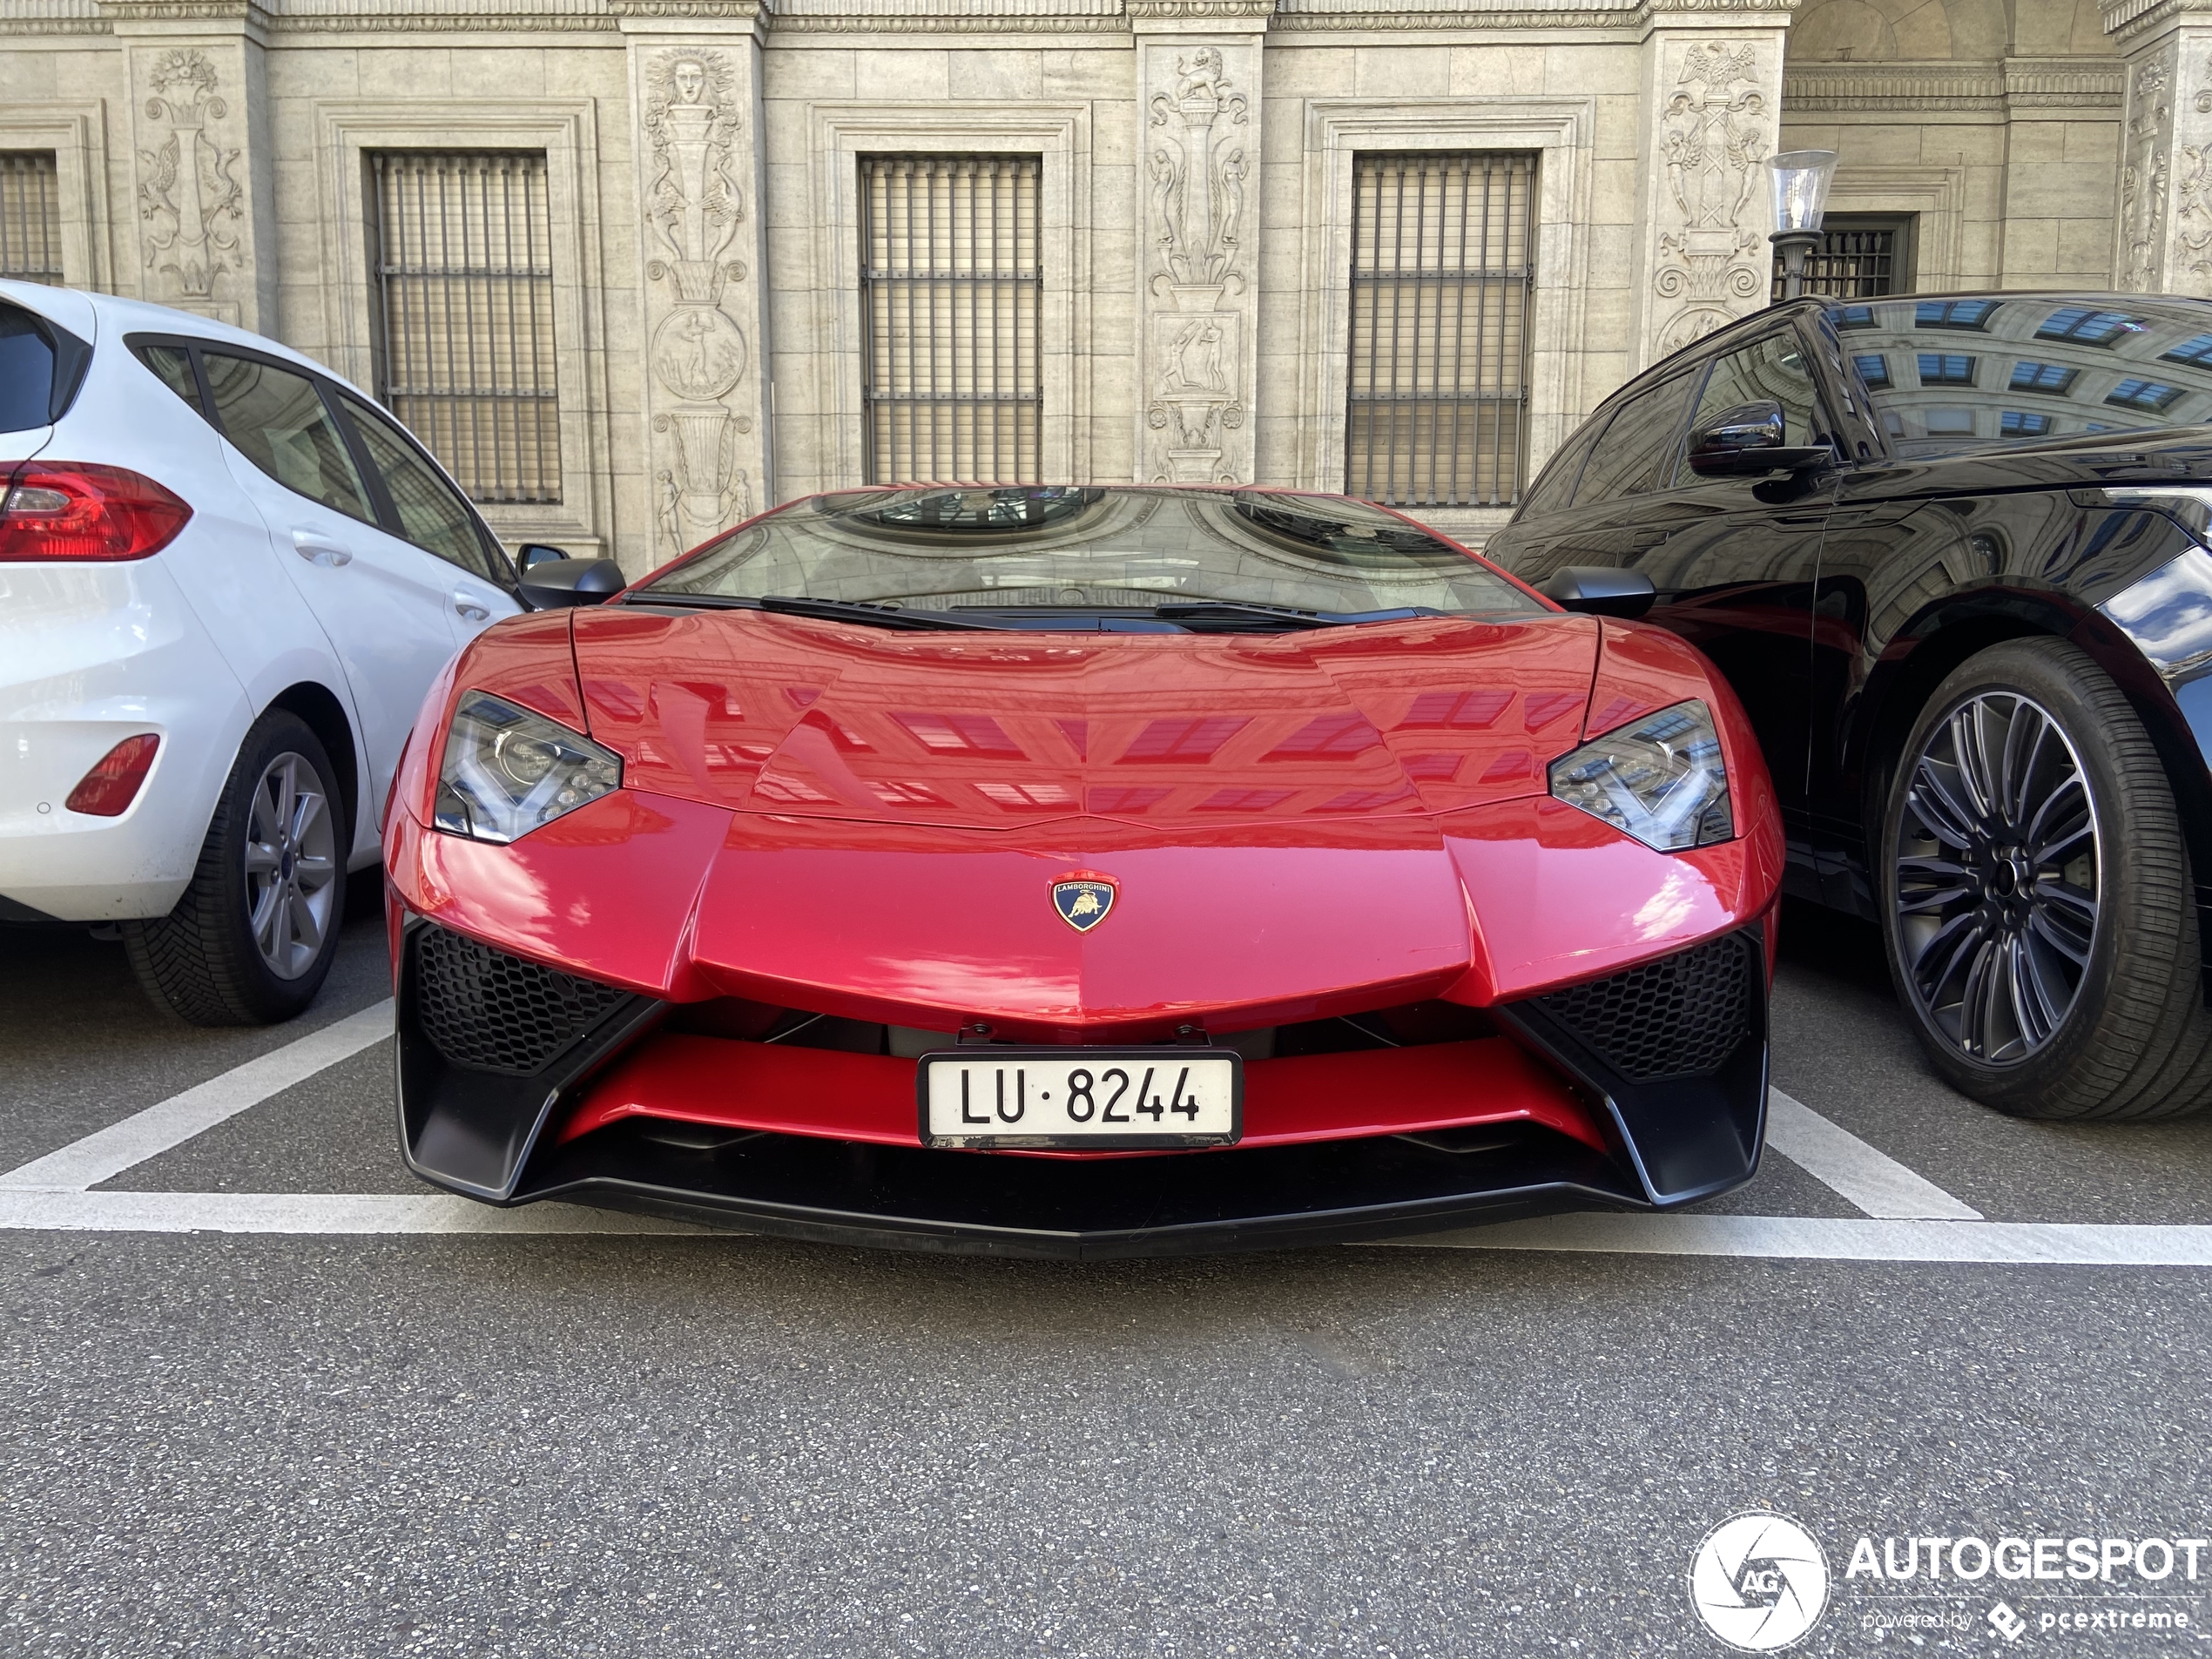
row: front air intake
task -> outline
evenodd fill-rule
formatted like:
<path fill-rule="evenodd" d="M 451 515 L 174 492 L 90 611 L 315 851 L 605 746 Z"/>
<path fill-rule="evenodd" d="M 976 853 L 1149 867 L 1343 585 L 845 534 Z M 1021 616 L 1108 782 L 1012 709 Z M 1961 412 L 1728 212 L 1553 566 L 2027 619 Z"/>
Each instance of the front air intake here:
<path fill-rule="evenodd" d="M 416 1015 L 423 1033 L 442 1056 L 452 1065 L 513 1076 L 540 1072 L 629 994 L 623 990 L 548 968 L 435 927 L 424 927 L 415 934 Z"/>
<path fill-rule="evenodd" d="M 1648 1083 L 1711 1073 L 1730 1058 L 1750 1028 L 1756 942 L 1738 933 L 1600 980 L 1532 999 L 1538 1007 L 1631 1083 Z"/>

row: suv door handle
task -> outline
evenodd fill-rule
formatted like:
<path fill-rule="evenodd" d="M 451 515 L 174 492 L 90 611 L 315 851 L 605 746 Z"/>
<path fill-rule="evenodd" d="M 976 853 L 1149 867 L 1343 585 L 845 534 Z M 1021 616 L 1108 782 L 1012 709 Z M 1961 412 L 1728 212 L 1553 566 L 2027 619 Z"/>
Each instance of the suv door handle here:
<path fill-rule="evenodd" d="M 340 543 L 317 531 L 296 529 L 292 533 L 295 552 L 310 563 L 322 563 L 334 568 L 350 563 L 353 553 Z"/>
<path fill-rule="evenodd" d="M 464 589 L 457 589 L 451 594 L 451 602 L 455 612 L 466 621 L 481 622 L 489 620 L 490 614 L 489 605 L 479 597 Z"/>

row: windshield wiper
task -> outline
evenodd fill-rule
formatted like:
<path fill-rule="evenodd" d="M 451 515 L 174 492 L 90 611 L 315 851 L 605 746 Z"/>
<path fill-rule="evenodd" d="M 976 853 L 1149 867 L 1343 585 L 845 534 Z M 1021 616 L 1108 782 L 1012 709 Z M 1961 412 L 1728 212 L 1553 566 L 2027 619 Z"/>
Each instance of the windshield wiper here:
<path fill-rule="evenodd" d="M 1268 620 L 1289 626 L 1313 628 L 1447 615 L 1430 607 L 1403 607 L 1360 612 L 1321 611 L 1261 603 L 1217 601 L 1190 601 L 1153 606 L 1153 614 L 1164 620 L 1201 623 L 1211 620 L 1231 621 L 1241 619 Z"/>
<path fill-rule="evenodd" d="M 990 624 L 955 617 L 941 611 L 909 611 L 898 609 L 895 604 L 777 595 L 757 597 L 657 590 L 644 588 L 629 596 L 631 602 L 643 604 L 661 604 L 709 609 L 752 609 L 815 618 L 853 622 L 894 629 L 1002 631 Z"/>

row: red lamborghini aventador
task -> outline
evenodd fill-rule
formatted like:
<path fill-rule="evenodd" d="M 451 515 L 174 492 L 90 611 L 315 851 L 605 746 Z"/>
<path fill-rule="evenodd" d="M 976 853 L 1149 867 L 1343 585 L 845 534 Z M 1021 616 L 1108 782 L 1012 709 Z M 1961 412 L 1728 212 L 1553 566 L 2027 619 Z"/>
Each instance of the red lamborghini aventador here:
<path fill-rule="evenodd" d="M 539 566 L 525 590 L 555 608 L 489 629 L 433 690 L 388 810 L 391 937 L 399 999 L 401 1130 L 409 1165 L 430 1182 L 496 1204 L 560 1197 L 823 1240 L 1064 1256 L 1153 1253 L 1378 1236 L 1564 1206 L 1671 1207 L 1746 1180 L 1761 1146 L 1767 1057 L 1765 1009 L 1783 837 L 1756 741 L 1728 687 L 1676 637 L 1620 617 L 1648 601 L 1620 571 L 1561 573 L 1551 603 L 1408 519 L 1352 500 L 1258 490 L 1123 487 L 880 489 L 796 502 L 732 531 L 594 610 L 608 570 Z"/>

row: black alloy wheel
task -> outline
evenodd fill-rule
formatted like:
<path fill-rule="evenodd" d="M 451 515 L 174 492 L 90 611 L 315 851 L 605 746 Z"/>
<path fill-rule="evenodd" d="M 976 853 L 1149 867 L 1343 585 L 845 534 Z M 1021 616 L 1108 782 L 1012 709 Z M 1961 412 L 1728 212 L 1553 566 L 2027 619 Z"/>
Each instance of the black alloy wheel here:
<path fill-rule="evenodd" d="M 2194 884 L 2172 793 L 2143 726 L 2118 689 L 2078 647 L 2049 638 L 2006 642 L 1968 659 L 1943 683 L 1912 728 L 1892 780 L 1881 841 L 1885 934 L 1894 981 L 1931 1060 L 1953 1087 L 2000 1110 L 2032 1118 L 2158 1117 L 2194 1110 L 2212 1098 L 2212 1017 L 2205 1011 Z"/>
<path fill-rule="evenodd" d="M 334 767 L 315 733 L 293 714 L 272 709 L 248 732 L 216 806 L 192 883 L 167 917 L 123 923 L 124 943 L 140 985 L 157 1006 L 190 1024 L 217 1025 L 273 1023 L 292 1018 L 310 1006 L 329 972 L 345 914 L 346 868 L 351 838 Z"/>

